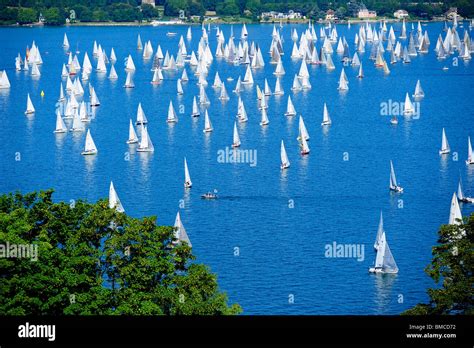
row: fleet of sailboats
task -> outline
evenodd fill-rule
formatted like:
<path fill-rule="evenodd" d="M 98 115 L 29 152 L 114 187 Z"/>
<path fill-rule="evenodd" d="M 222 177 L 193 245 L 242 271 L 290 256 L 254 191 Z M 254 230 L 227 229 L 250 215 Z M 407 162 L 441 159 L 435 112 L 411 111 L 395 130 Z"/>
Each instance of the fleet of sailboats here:
<path fill-rule="evenodd" d="M 150 40 L 143 41 L 138 34 L 137 47 L 143 60 L 138 61 L 140 69 L 143 64 L 149 64 L 153 73 L 146 79 L 154 85 L 167 84 L 163 75 L 171 76 L 182 69 L 181 78 L 172 78 L 176 83 L 176 93 L 180 96 L 191 92 L 186 66 L 199 87 L 198 98 L 193 96 L 191 116 L 198 117 L 204 111 L 204 134 L 214 131 L 209 114 L 213 110 L 210 106 L 212 97 L 218 98 L 224 107 L 230 98 L 223 81 L 233 81 L 231 76 L 221 78 L 222 71 L 215 71 L 212 89 L 207 85 L 213 61 L 217 57 L 240 69 L 243 79 L 239 75 L 232 100 L 238 99 L 237 118 L 233 126 L 233 149 L 241 146 L 239 131 L 245 122 L 258 122 L 262 127 L 269 124 L 268 114 L 280 96 L 285 95 L 281 79 L 293 78 L 291 93 L 297 105 L 300 99 L 312 86 L 310 80 L 317 66 L 325 66 L 328 75 L 344 62 L 338 80 L 335 74 L 332 83 L 338 82 L 338 91 L 349 91 L 349 77 L 364 78 L 362 59 L 366 60 L 365 50 L 370 51 L 369 60 L 389 74 L 388 61 L 395 70 L 401 61 L 405 64 L 430 51 L 430 37 L 420 23 L 407 34 L 406 22 L 402 21 L 400 33 L 383 21 L 378 29 L 374 23 L 361 24 L 355 35 L 354 46 L 330 24 L 326 27 L 321 26 L 319 32 L 311 25 L 301 33 L 295 28 L 287 34 L 291 37 L 291 60 L 295 66 L 289 68 L 290 77 L 285 77 L 288 59 L 285 55 L 282 26 L 273 28 L 269 53 L 270 58 L 265 59 L 261 47 L 250 39 L 247 27 L 243 24 L 240 39 L 234 40 L 233 28 L 229 40 L 224 39 L 224 32 L 218 28 L 216 38 L 216 49 L 212 52 L 209 40 L 209 30 L 203 26 L 199 44 L 191 49 L 190 41 L 194 38 L 190 26 L 186 31 L 186 43 L 182 35 L 179 41 L 177 53 L 165 51 L 165 56 L 159 44 L 155 51 Z M 79 62 L 79 54 L 67 51 L 67 62 L 62 65 L 59 101 L 65 108 L 56 108 L 56 124 L 54 133 L 67 133 L 69 125 L 72 132 L 83 132 L 95 116 L 88 107 L 96 108 L 101 104 L 92 83 L 94 74 L 105 74 L 110 65 L 109 80 L 119 79 L 116 69 L 117 56 L 113 47 L 110 51 L 110 59 L 101 44 L 94 41 L 92 56 L 95 70 L 86 51 L 82 66 Z M 470 61 L 474 46 L 467 31 L 463 38 L 454 26 L 438 37 L 434 51 L 437 59 L 445 59 L 456 52 L 464 61 Z M 387 242 L 382 213 L 374 246 L 377 252 L 375 266 L 369 270 L 373 273 L 397 273 L 398 269 Z M 138 144 L 136 152 L 153 152 L 154 148 L 147 127 L 148 121 L 139 102 L 135 124 L 139 127 L 140 139 L 130 118 L 127 144 Z M 38 47 L 34 41 L 23 60 L 20 54 L 15 57 L 15 73 L 21 75 L 23 71 L 37 79 L 48 70 L 42 67 L 43 60 Z M 426 96 L 418 78 L 412 98 L 406 93 L 402 111 L 404 115 L 414 115 L 421 99 Z M 452 199 L 450 223 L 455 223 L 462 218 L 459 202 L 474 203 L 474 199 L 464 196 L 460 179 L 457 192 Z M 299 116 L 298 139 L 300 154 L 305 155 L 310 153 L 308 142 L 310 138 L 303 117 Z M 138 73 L 131 53 L 123 61 L 126 74 L 125 88 L 134 88 L 133 76 Z M 182 224 L 178 211 L 175 222 L 176 232 L 175 241 L 191 244 Z M 95 155 L 98 151 L 89 129 L 87 129 L 83 155 Z M 123 208 L 111 181 L 109 192 L 109 206 L 123 213 Z M 263 86 L 262 90 L 257 84 L 257 108 L 245 100 L 246 106 L 251 105 L 247 111 L 243 100 L 256 82 Z M 402 193 L 403 189 L 397 181 L 392 161 L 390 161 L 390 191 Z M 326 103 L 323 103 L 322 130 L 327 133 L 332 122 Z M 262 73 L 266 60 L 275 67 L 270 82 L 276 82 L 273 92 L 268 80 Z M 280 147 L 281 169 L 289 168 L 290 163 L 283 139 Z M 444 127 L 439 155 L 444 155 L 451 152 Z M 167 123 L 178 123 L 177 114 L 170 99 L 167 116 Z M 0 89 L 9 89 L 11 85 L 5 70 L 0 73 Z M 295 104 L 289 94 L 285 116 L 296 116 Z M 184 188 L 191 188 L 192 184 L 186 159 L 184 157 L 185 177 Z M 468 157 L 465 164 L 474 164 L 471 142 L 468 136 Z M 29 94 L 25 114 L 30 115 L 36 112 Z M 65 51 L 70 49 L 69 38 L 65 33 L 61 44 Z M 397 115 L 392 115 L 391 124 L 398 124 Z M 87 89 L 90 98 L 87 106 Z M 339 57 L 335 65 L 333 57 Z M 163 85 L 152 87 L 159 90 Z"/>

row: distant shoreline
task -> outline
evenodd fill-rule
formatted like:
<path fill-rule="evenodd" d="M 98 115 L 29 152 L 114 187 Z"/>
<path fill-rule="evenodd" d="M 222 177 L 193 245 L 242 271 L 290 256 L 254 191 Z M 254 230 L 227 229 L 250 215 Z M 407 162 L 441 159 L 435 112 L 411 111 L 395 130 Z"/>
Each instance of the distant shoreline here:
<path fill-rule="evenodd" d="M 213 20 L 211 21 L 204 21 L 203 23 L 191 22 L 179 22 L 175 21 L 169 22 L 114 22 L 81 22 L 64 24 L 57 27 L 119 27 L 134 26 L 138 27 L 145 26 L 147 27 L 152 26 L 162 27 L 171 26 L 193 26 L 213 24 L 264 24 L 279 24 L 280 20 L 268 21 L 250 21 L 246 20 L 236 21 Z M 372 23 L 378 23 L 383 20 L 388 23 L 402 22 L 402 20 L 391 18 L 378 18 L 369 20 L 357 19 L 353 19 L 337 21 L 338 22 L 330 21 L 334 25 L 343 24 L 347 25 L 349 21 L 351 24 Z M 22 25 L 16 24 L 0 24 L 0 27 L 56 27 L 35 23 Z M 429 20 L 417 19 L 405 19 L 406 23 L 416 22 L 429 23 L 444 22 L 448 20 L 436 19 Z M 282 21 L 282 25 L 300 24 L 304 24 L 308 23 L 308 19 L 303 20 Z M 328 21 L 312 21 L 313 24 L 328 24 Z"/>

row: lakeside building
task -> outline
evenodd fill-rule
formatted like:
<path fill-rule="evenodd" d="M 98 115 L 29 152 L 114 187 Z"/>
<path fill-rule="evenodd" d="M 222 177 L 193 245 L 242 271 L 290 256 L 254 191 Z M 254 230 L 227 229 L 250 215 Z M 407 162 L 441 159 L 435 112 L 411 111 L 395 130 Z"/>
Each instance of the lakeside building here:
<path fill-rule="evenodd" d="M 290 10 L 286 13 L 278 12 L 274 11 L 266 12 L 262 12 L 260 17 L 263 18 L 267 17 L 271 19 L 279 19 L 277 20 L 284 19 L 288 20 L 298 19 L 302 19 L 303 17 L 301 13 L 299 12 L 295 12 L 292 10 Z"/>
<path fill-rule="evenodd" d="M 151 5 L 151 6 L 155 7 L 155 0 L 142 0 L 142 5 L 145 4 Z"/>
<path fill-rule="evenodd" d="M 407 11 L 402 9 L 400 9 L 395 12 L 394 13 L 394 17 L 398 19 L 404 19 L 409 17 L 409 15 Z"/>
<path fill-rule="evenodd" d="M 368 9 L 364 8 L 363 8 L 358 11 L 358 18 L 361 19 L 365 19 L 376 18 L 377 16 L 377 15 L 376 11 L 369 11 Z"/>
<path fill-rule="evenodd" d="M 337 17 L 335 15 L 335 11 L 331 9 L 329 9 L 328 11 L 327 9 L 326 15 L 325 17 L 326 21 L 333 21 L 337 19 Z"/>

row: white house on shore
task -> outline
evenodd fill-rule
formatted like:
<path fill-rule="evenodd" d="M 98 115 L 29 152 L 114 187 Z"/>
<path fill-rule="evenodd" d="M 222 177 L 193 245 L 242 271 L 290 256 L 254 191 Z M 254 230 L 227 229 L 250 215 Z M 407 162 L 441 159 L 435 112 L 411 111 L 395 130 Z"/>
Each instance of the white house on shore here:
<path fill-rule="evenodd" d="M 409 15 L 407 11 L 402 9 L 400 9 L 395 12 L 394 13 L 394 17 L 398 19 L 404 19 L 409 17 Z"/>
<path fill-rule="evenodd" d="M 365 9 L 360 9 L 358 12 L 358 18 L 362 19 L 366 19 L 375 18 L 377 17 L 377 15 L 376 11 L 369 11 L 368 9 L 364 8 Z"/>
<path fill-rule="evenodd" d="M 292 20 L 293 19 L 299 19 L 303 18 L 303 17 L 300 12 L 294 12 L 293 10 L 289 10 L 288 13 L 277 12 L 275 11 L 266 12 L 262 12 L 260 17 L 262 18 L 262 19 L 266 17 L 272 19 L 279 19 L 277 20 L 283 19 L 287 20 L 288 19 Z"/>

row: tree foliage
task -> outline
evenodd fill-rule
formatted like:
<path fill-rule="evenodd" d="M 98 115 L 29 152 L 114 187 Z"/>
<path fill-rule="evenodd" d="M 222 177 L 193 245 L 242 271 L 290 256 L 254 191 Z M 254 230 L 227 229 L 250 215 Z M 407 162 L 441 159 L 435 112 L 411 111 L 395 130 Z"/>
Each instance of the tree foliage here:
<path fill-rule="evenodd" d="M 236 314 L 242 311 L 238 305 L 228 305 L 226 295 L 219 291 L 215 275 L 204 265 L 191 262 L 194 258 L 188 245 L 184 243 L 173 246 L 174 231 L 173 227 L 157 226 L 155 217 L 137 219 L 108 208 L 108 201 L 101 200 L 94 204 L 79 200 L 73 204 L 52 202 L 52 190 L 23 195 L 19 193 L 0 196 L 0 242 L 5 245 L 38 245 L 38 261 L 25 258 L 0 258 L 0 315 L 7 315 L 178 315 L 205 315 Z"/>
<path fill-rule="evenodd" d="M 413 308 L 408 310 L 403 314 L 415 315 L 419 314 L 423 315 L 458 314 L 474 314 L 474 278 L 473 274 L 474 268 L 474 214 L 472 214 L 465 224 L 460 226 L 456 225 L 443 225 L 439 232 L 438 245 L 432 248 L 433 257 L 432 262 L 425 270 L 426 272 L 436 283 L 442 285 L 438 288 L 432 289 L 428 289 L 428 293 L 430 300 L 428 304 L 418 304 Z"/>
<path fill-rule="evenodd" d="M 255 19 L 263 12 L 273 11 L 282 12 L 294 11 L 313 19 L 324 18 L 327 9 L 333 9 L 340 19 L 356 16 L 359 9 L 363 5 L 372 10 L 376 10 L 379 16 L 393 17 L 393 13 L 399 9 L 405 9 L 414 17 L 426 18 L 441 15 L 451 7 L 457 7 L 460 15 L 470 18 L 474 17 L 474 1 L 468 0 L 446 0 L 442 2 L 421 0 L 305 0 L 155 0 L 156 5 L 164 6 L 166 16 L 178 16 L 180 10 L 185 11 L 185 16 L 196 15 L 202 16 L 206 11 L 217 11 L 218 16 L 246 16 Z M 141 0 L 22 0 L 20 8 L 17 0 L 0 0 L 0 22 L 5 23 L 18 22 L 22 24 L 36 22 L 38 14 L 52 8 L 58 8 L 61 14 L 73 9 L 77 11 L 77 20 L 82 21 L 131 21 L 155 19 L 159 16 L 158 11 L 147 4 L 141 5 Z M 35 11 L 34 19 L 31 10 Z"/>

